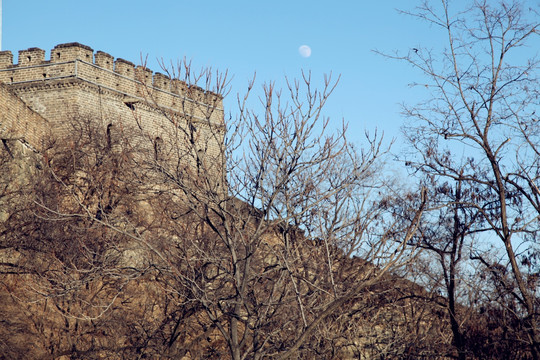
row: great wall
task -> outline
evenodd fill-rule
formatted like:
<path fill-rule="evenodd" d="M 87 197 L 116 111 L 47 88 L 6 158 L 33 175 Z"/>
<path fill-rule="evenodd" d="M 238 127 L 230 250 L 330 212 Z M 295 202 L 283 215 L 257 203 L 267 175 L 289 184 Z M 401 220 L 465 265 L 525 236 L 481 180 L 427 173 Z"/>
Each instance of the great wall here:
<path fill-rule="evenodd" d="M 153 72 L 144 66 L 138 66 L 124 59 L 114 57 L 102 51 L 94 52 L 92 48 L 78 43 L 68 43 L 55 46 L 50 52 L 50 60 L 45 60 L 45 51 L 39 48 L 30 48 L 18 52 L 18 63 L 14 64 L 12 51 L 0 51 L 0 138 L 21 140 L 39 150 L 46 135 L 51 132 L 60 136 L 68 136 L 64 124 L 67 119 L 76 116 L 90 117 L 104 124 L 137 124 L 151 139 L 169 139 L 175 127 L 188 126 L 198 126 L 201 131 L 201 139 L 205 139 L 204 152 L 217 155 L 222 149 L 222 130 L 224 114 L 221 96 L 157 72 Z"/>

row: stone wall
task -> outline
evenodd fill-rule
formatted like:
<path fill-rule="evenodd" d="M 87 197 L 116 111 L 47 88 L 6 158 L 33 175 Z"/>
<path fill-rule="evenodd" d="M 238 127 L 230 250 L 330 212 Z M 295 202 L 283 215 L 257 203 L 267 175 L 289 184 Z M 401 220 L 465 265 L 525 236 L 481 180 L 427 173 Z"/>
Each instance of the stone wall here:
<path fill-rule="evenodd" d="M 51 50 L 50 60 L 45 60 L 45 50 L 34 48 L 19 51 L 18 64 L 13 64 L 13 54 L 9 51 L 0 51 L 0 81 L 8 85 L 41 81 L 49 81 L 70 78 L 78 78 L 103 88 L 117 92 L 125 96 L 137 98 L 141 100 L 148 100 L 150 95 L 156 106 L 163 107 L 181 113 L 186 111 L 184 104 L 188 102 L 193 104 L 191 107 L 194 113 L 189 115 L 205 121 L 205 108 L 212 107 L 214 111 L 211 120 L 216 124 L 223 122 L 223 108 L 222 99 L 219 95 L 206 91 L 195 86 L 189 87 L 182 81 L 172 79 L 161 73 L 154 73 L 149 69 L 142 66 L 136 66 L 132 63 L 120 58 L 114 60 L 114 57 L 101 51 L 96 52 L 95 57 L 92 49 L 87 46 L 76 43 L 58 45 Z"/>
<path fill-rule="evenodd" d="M 130 62 L 101 51 L 94 52 L 90 47 L 77 43 L 56 45 L 50 52 L 50 60 L 45 60 L 45 50 L 34 48 L 19 51 L 17 65 L 13 61 L 13 54 L 9 51 L 0 51 L 0 81 L 33 110 L 47 120 L 56 137 L 69 136 L 70 129 L 66 126 L 66 120 L 78 116 L 92 117 L 106 126 L 137 127 L 143 131 L 150 145 L 158 140 L 173 147 L 186 140 L 186 129 L 197 129 L 197 149 L 204 151 L 209 156 L 218 158 L 222 155 L 224 116 L 222 98 L 218 95 L 184 83 Z M 4 127 L 14 128 L 26 133 L 30 143 L 38 143 L 41 130 L 29 127 L 34 121 L 12 117 L 4 122 Z M 0 106 L 8 106 L 9 98 L 1 95 Z"/>
<path fill-rule="evenodd" d="M 40 115 L 31 109 L 17 96 L 13 93 L 4 85 L 0 83 L 0 139 L 4 141 L 9 141 L 16 140 L 30 144 L 38 150 L 42 149 L 43 142 L 47 137 L 47 133 L 50 129 L 49 122 Z"/>

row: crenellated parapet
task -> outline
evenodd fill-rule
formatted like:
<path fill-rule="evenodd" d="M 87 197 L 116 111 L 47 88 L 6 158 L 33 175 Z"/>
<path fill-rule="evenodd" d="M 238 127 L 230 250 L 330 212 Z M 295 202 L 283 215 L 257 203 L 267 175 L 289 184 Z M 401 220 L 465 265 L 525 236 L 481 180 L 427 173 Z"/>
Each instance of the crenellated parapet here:
<path fill-rule="evenodd" d="M 11 87 L 37 86 L 62 80 L 77 79 L 99 88 L 112 92 L 129 99 L 138 99 L 152 105 L 185 115 L 189 115 L 195 119 L 208 120 L 215 124 L 223 122 L 223 110 L 222 99 L 219 95 L 205 91 L 195 86 L 189 86 L 183 82 L 169 77 L 161 73 L 154 73 L 149 69 L 143 66 L 137 66 L 132 62 L 119 58 L 115 58 L 111 55 L 102 51 L 94 52 L 92 48 L 79 43 L 67 43 L 55 46 L 50 52 L 50 58 L 46 61 L 44 50 L 36 47 L 18 51 L 18 63 L 15 64 L 13 54 L 9 51 L 0 51 L 0 81 Z M 206 118 L 204 108 L 212 107 L 212 119 Z M 189 110 L 190 114 L 186 114 L 186 103 L 190 103 Z"/>

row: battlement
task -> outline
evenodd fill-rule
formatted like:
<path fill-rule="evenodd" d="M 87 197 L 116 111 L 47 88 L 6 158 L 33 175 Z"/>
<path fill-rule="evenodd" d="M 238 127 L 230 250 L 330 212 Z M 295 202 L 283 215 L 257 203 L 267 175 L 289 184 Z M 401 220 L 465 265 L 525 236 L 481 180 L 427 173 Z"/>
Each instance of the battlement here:
<path fill-rule="evenodd" d="M 19 86 L 65 79 L 78 79 L 93 85 L 122 95 L 127 98 L 150 102 L 159 107 L 185 114 L 186 110 L 185 101 L 197 104 L 197 108 L 204 107 L 212 107 L 215 113 L 215 124 L 223 118 L 223 108 L 221 96 L 194 86 L 189 86 L 183 82 L 169 77 L 158 72 L 154 73 L 149 69 L 143 66 L 137 66 L 132 62 L 119 58 L 115 58 L 111 55 L 102 51 L 97 51 L 94 55 L 94 50 L 88 46 L 78 43 L 68 43 L 55 46 L 50 52 L 50 60 L 45 60 L 45 51 L 35 47 L 18 51 L 18 63 L 14 64 L 12 51 L 0 51 L 0 81 L 8 85 Z M 189 114 L 193 117 L 204 119 L 203 109 L 198 111 L 202 113 Z"/>

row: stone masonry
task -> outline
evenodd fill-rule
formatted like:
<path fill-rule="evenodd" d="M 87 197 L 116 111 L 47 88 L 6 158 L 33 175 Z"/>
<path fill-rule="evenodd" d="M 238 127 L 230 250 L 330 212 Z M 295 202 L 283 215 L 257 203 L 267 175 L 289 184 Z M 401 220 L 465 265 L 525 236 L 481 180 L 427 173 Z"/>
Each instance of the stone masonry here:
<path fill-rule="evenodd" d="M 130 124 L 143 130 L 148 139 L 163 142 L 177 142 L 179 138 L 176 134 L 179 128 L 196 127 L 199 133 L 198 140 L 205 144 L 198 147 L 210 155 L 221 156 L 223 143 L 224 114 L 221 96 L 194 86 L 188 86 L 183 82 L 134 64 L 101 51 L 94 52 L 90 47 L 77 43 L 56 45 L 50 52 L 50 60 L 45 60 L 45 50 L 34 48 L 19 51 L 17 64 L 13 64 L 13 54 L 9 51 L 0 51 L 0 84 L 0 117 L 0 136 L 9 129 L 18 136 L 23 136 L 30 145 L 39 148 L 40 136 L 50 129 L 58 136 L 70 136 L 65 127 L 65 120 L 75 116 L 90 116 L 105 126 Z"/>
<path fill-rule="evenodd" d="M 43 140 L 48 137 L 48 132 L 50 128 L 48 121 L 27 106 L 21 99 L 8 89 L 8 87 L 0 83 L 0 139 L 3 141 L 19 141 L 36 149 L 41 149 L 43 144 Z"/>

